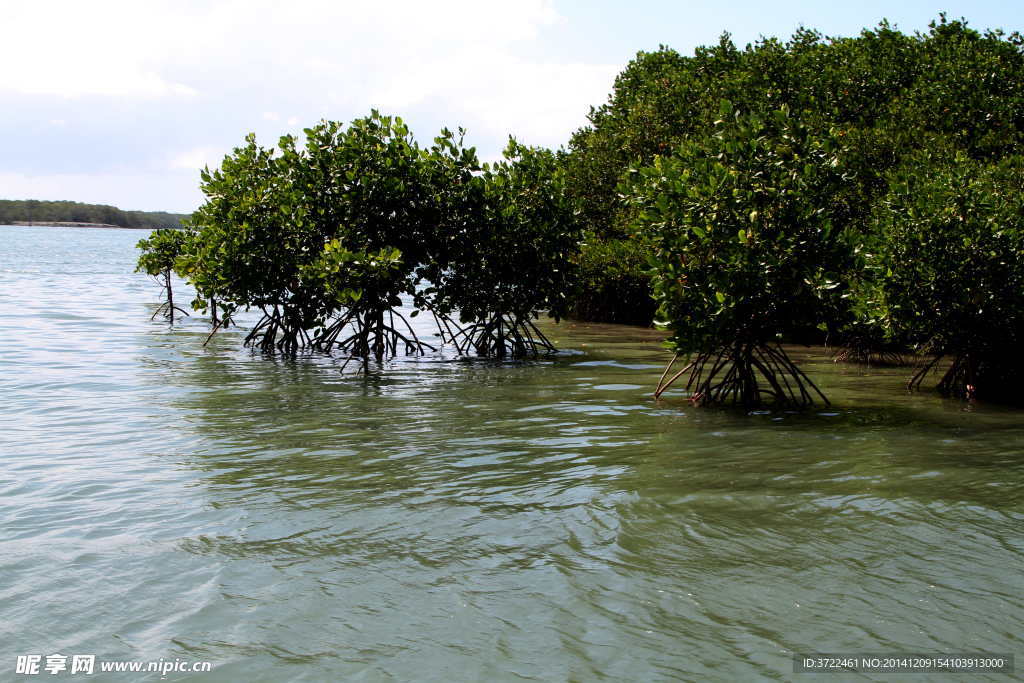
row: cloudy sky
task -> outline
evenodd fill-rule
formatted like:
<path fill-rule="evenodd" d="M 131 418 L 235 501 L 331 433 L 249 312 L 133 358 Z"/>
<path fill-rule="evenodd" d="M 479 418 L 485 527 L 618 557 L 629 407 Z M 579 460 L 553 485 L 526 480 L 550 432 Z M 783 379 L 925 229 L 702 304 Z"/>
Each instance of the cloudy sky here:
<path fill-rule="evenodd" d="M 112 204 L 127 209 L 190 212 L 202 202 L 197 169 L 206 164 L 214 166 L 251 131 L 266 146 L 323 118 L 348 122 L 374 108 L 404 117 L 420 141 L 429 141 L 443 126 L 468 128 L 468 140 L 485 160 L 498 157 L 509 133 L 530 144 L 559 147 L 585 122 L 590 107 L 606 100 L 615 76 L 639 50 L 654 50 L 663 43 L 687 54 L 729 30 L 740 47 L 762 35 L 788 37 L 801 23 L 830 35 L 853 35 L 885 18 L 906 32 L 923 29 L 940 11 L 967 18 L 973 27 L 1024 31 L 1024 2 L 938 3 L 863 0 L 855 3 L 734 1 L 472 0 L 393 0 L 386 2 L 335 0 L 191 0 L 169 1 L 125 0 L 0 0 L 0 144 L 0 199 L 61 199 Z"/>

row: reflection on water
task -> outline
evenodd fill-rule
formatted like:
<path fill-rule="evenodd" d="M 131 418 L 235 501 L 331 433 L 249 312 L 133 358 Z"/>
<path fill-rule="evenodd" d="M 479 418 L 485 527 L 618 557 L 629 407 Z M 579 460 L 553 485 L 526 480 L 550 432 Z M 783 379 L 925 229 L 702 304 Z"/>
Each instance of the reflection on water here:
<path fill-rule="evenodd" d="M 0 620 L 6 627 L 4 661 L 25 653 L 94 653 L 101 659 L 209 659 L 216 667 L 203 681 L 792 680 L 791 652 L 1016 652 L 1022 630 L 1022 411 L 906 394 L 904 369 L 836 367 L 818 349 L 793 353 L 834 402 L 807 410 L 742 413 L 692 408 L 678 387 L 656 402 L 649 396 L 666 360 L 656 332 L 571 322 L 550 328 L 563 353 L 533 361 L 500 363 L 442 355 L 394 361 L 368 375 L 337 372 L 343 358 L 265 358 L 240 349 L 241 333 L 218 334 L 205 350 L 206 321 L 191 318 L 174 327 L 147 321 L 159 297 L 156 287 L 131 271 L 136 234 L 127 231 L 0 228 L 0 354 L 3 544 Z"/>

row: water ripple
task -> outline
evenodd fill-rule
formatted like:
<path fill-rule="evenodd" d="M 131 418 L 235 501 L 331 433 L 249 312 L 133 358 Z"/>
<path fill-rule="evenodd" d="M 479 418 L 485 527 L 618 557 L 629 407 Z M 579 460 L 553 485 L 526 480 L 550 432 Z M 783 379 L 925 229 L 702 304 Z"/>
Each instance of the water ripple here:
<path fill-rule="evenodd" d="M 492 362 L 441 354 L 389 362 L 384 372 L 339 374 L 342 358 L 268 358 L 240 348 L 241 332 L 220 333 L 203 349 L 209 324 L 196 315 L 173 326 L 149 319 L 160 296 L 155 284 L 133 273 L 135 233 L 128 231 L 0 228 L 0 414 L 2 542 L 0 602 L 6 653 L 93 653 L 103 660 L 204 659 L 215 663 L 209 681 L 792 680 L 792 651 L 1015 651 L 1024 625 L 1024 486 L 1022 412 L 904 393 L 899 373 L 833 366 L 811 352 L 794 354 L 834 398 L 829 410 L 734 412 L 694 409 L 678 389 L 656 404 L 649 395 L 665 361 L 656 333 L 598 325 L 550 328 L 567 352 L 526 362 Z"/>

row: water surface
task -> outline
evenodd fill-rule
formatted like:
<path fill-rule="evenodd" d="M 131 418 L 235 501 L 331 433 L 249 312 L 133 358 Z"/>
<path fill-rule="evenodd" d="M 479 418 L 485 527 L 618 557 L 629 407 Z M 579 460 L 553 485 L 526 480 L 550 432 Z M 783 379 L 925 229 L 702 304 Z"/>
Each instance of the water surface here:
<path fill-rule="evenodd" d="M 241 348 L 241 331 L 219 332 L 204 350 L 209 321 L 195 315 L 173 326 L 149 319 L 160 299 L 159 287 L 133 270 L 139 232 L 121 230 L 0 227 L 0 627 L 5 681 L 17 654 L 95 654 L 102 660 L 209 660 L 211 674 L 168 674 L 168 680 L 239 681 L 699 681 L 794 680 L 792 652 L 1019 652 L 1024 625 L 1024 412 L 905 392 L 907 369 L 835 366 L 819 348 L 798 354 L 802 365 L 834 402 L 802 411 L 739 412 L 693 408 L 679 387 L 656 402 L 650 397 L 666 359 L 657 332 L 568 321 L 546 327 L 563 352 L 533 361 L 496 363 L 441 353 L 342 376 L 339 357 L 268 358 Z M 160 680 L 157 674 L 96 674 L 94 680 Z M 921 677 L 833 675 L 828 680 L 916 680 Z M 996 674 L 971 680 L 1009 680 Z"/>

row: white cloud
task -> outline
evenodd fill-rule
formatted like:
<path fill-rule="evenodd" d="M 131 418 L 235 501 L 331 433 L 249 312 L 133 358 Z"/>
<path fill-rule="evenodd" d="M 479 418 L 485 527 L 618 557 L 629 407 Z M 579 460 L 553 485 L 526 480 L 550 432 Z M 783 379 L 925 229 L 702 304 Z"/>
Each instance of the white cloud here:
<path fill-rule="evenodd" d="M 181 152 L 171 158 L 170 169 L 194 171 L 209 166 L 212 168 L 218 167 L 225 156 L 225 151 L 216 147 L 210 146 L 203 146 Z"/>
<path fill-rule="evenodd" d="M 371 93 L 370 101 L 373 106 L 393 110 L 424 103 L 439 107 L 448 102 L 457 102 L 466 119 L 464 124 L 488 135 L 514 134 L 526 143 L 559 146 L 578 127 L 585 124 L 589 103 L 603 102 L 620 67 L 615 65 L 532 63 L 499 48 L 477 46 L 465 46 L 446 59 L 414 65 L 404 73 L 395 77 L 382 89 Z"/>
<path fill-rule="evenodd" d="M 99 201 L 106 195 L 95 179 L 113 180 L 110 169 L 135 169 L 139 174 L 192 172 L 206 163 L 215 165 L 252 130 L 262 144 L 274 146 L 280 134 L 295 133 L 323 118 L 345 121 L 367 114 L 372 106 L 404 117 L 421 139 L 429 140 L 442 125 L 466 127 L 482 155 L 496 154 L 510 132 L 531 144 L 558 146 L 584 121 L 590 105 L 603 101 L 620 66 L 554 62 L 532 56 L 530 49 L 546 32 L 564 21 L 551 0 L 393 0 L 384 6 L 360 0 L 294 0 L 286 6 L 272 0 L 74 0 L 0 1 L 0 24 L 6 28 L 0 47 L 0 95 L 44 112 L 45 120 L 74 121 L 75 141 L 105 135 L 116 126 L 118 137 L 136 142 L 72 160 L 59 140 L 38 139 L 53 148 L 41 156 L 27 143 L 1 161 L 0 172 L 43 174 L 54 181 L 44 187 L 72 188 L 76 181 L 95 195 L 82 201 Z M 36 114 L 25 114 L 16 124 L 29 128 Z M 10 186 L 3 194 L 19 196 Z"/>
<path fill-rule="evenodd" d="M 170 2 L 36 0 L 30 3 L 5 0 L 0 5 L 0 25 L 6 26 L 4 39 L 0 44 L 0 89 L 36 94 L 53 94 L 69 97 L 95 95 L 122 97 L 193 97 L 227 75 L 273 79 L 301 64 L 327 66 L 342 63 L 341 72 L 351 74 L 354 66 L 364 72 L 383 71 L 420 53 L 470 41 L 505 43 L 535 38 L 541 28 L 561 20 L 550 0 L 437 0 L 433 1 L 393 0 L 386 7 L 362 1 L 293 0 L 284 14 L 281 3 L 268 0 L 218 0 L 201 4 Z M 254 66 L 256 74 L 244 72 Z"/>
<path fill-rule="evenodd" d="M 101 95 L 119 97 L 189 97 L 196 94 L 192 88 L 166 79 L 157 73 L 155 65 L 168 55 L 172 35 L 185 27 L 174 16 L 156 11 L 156 4 L 115 1 L 93 3 L 71 2 L 43 2 L 5 2 L 0 5 L 0 25 L 5 26 L 5 38 L 0 44 L 0 59 L 5 66 L 0 72 L 0 89 L 32 94 L 52 94 L 70 97 L 85 95 Z"/>
<path fill-rule="evenodd" d="M 0 98 L 0 137 L 5 134 L 0 193 L 13 198 L 58 191 L 71 200 L 120 202 L 127 207 L 192 209 L 200 202 L 197 166 L 220 162 L 220 153 L 242 143 L 247 132 L 255 132 L 261 144 L 275 147 L 280 134 L 295 134 L 322 118 L 343 121 L 366 115 L 371 107 L 402 116 L 425 143 L 443 126 L 468 128 L 468 140 L 485 160 L 497 158 L 509 132 L 527 143 L 556 147 L 585 122 L 589 107 L 605 101 L 617 73 L 638 49 L 653 49 L 664 41 L 687 53 L 696 45 L 713 43 L 724 27 L 734 31 L 741 46 L 759 34 L 787 36 L 802 20 L 831 34 L 853 35 L 885 14 L 905 27 L 916 27 L 915 10 L 871 2 L 834 11 L 831 4 L 810 2 L 717 4 L 693 2 L 617 3 L 549 0 L 329 0 L 0 0 Z M 1021 24 L 1021 10 L 1004 3 L 994 10 L 976 2 L 977 26 Z M 558 12 L 563 6 L 572 23 Z"/>

